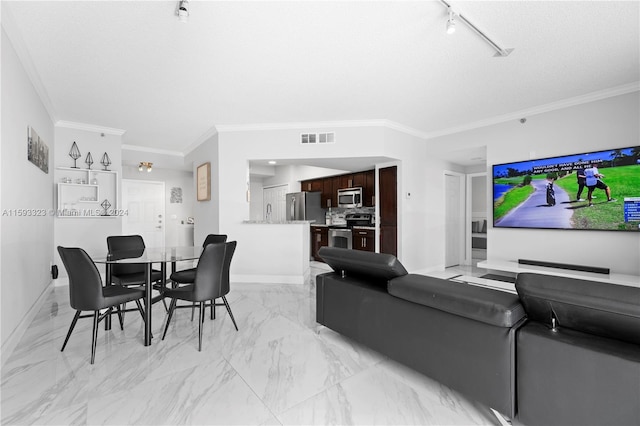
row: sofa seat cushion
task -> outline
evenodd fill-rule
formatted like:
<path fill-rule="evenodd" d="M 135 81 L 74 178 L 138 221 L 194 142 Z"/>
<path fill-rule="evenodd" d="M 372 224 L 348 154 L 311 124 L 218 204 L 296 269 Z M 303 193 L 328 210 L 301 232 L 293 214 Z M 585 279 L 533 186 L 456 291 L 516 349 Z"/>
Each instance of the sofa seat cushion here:
<path fill-rule="evenodd" d="M 521 273 L 517 275 L 516 288 L 529 319 L 551 326 L 551 318 L 555 317 L 557 326 L 609 338 L 617 339 L 640 345 L 640 288 L 594 281 L 532 273 Z"/>
<path fill-rule="evenodd" d="M 345 276 L 352 276 L 362 278 L 368 278 L 372 284 L 376 284 L 386 287 L 388 280 L 405 275 L 407 271 L 397 258 L 392 255 L 332 247 L 322 247 L 319 251 L 320 257 L 336 272 Z"/>
<path fill-rule="evenodd" d="M 414 274 L 410 274 L 391 280 L 388 285 L 388 293 L 399 298 L 446 312 L 500 327 L 512 327 L 524 318 L 524 309 L 520 303 L 517 295 L 501 291 L 438 278 Z"/>

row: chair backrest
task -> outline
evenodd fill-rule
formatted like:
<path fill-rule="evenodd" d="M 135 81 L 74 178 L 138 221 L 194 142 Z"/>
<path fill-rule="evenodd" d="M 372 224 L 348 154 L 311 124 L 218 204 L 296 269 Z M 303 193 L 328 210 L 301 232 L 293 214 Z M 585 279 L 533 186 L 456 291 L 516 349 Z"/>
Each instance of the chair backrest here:
<path fill-rule="evenodd" d="M 227 235 L 223 234 L 209 234 L 205 239 L 203 245 L 203 247 L 205 247 L 209 244 L 220 243 L 225 243 L 227 239 Z"/>
<path fill-rule="evenodd" d="M 197 264 L 196 273 L 194 284 L 194 301 L 199 302 L 210 300 L 216 298 L 220 290 L 222 273 L 224 269 L 225 254 L 227 243 L 222 244 L 210 244 L 205 246 Z"/>
<path fill-rule="evenodd" d="M 123 236 L 111 236 L 107 237 L 107 244 L 109 253 L 133 251 L 137 250 L 141 251 L 145 249 L 145 244 L 143 238 L 139 235 L 127 235 Z M 145 273 L 145 264 L 129 264 L 123 263 L 121 264 L 112 264 L 112 274 L 117 276 L 136 273 Z"/>
<path fill-rule="evenodd" d="M 230 290 L 230 278 L 229 280 L 230 272 L 230 265 L 236 248 L 237 242 L 233 241 L 225 244 L 226 246 L 224 263 L 222 272 L 220 289 L 219 294 L 216 296 L 219 297 L 226 295 Z"/>
<path fill-rule="evenodd" d="M 204 248 L 196 269 L 195 287 L 194 292 L 196 301 L 200 302 L 217 298 L 229 293 L 229 271 L 231 263 L 231 259 L 236 248 L 236 240 L 231 242 L 222 244 L 210 244 Z"/>
<path fill-rule="evenodd" d="M 70 304 L 73 309 L 80 310 L 95 310 L 102 309 L 104 302 L 102 282 L 99 272 L 94 262 L 82 248 L 67 248 L 58 246 L 57 249 L 68 274 L 69 280 L 69 284 Z"/>

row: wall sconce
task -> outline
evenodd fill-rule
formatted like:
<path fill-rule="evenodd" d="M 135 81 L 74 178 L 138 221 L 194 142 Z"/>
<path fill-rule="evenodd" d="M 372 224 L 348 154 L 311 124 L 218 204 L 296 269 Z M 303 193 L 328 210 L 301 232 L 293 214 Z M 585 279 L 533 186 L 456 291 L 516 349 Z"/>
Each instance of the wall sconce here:
<path fill-rule="evenodd" d="M 146 167 L 146 171 L 148 172 L 151 172 L 153 163 L 149 162 L 140 162 L 138 168 L 139 172 L 142 172 Z"/>

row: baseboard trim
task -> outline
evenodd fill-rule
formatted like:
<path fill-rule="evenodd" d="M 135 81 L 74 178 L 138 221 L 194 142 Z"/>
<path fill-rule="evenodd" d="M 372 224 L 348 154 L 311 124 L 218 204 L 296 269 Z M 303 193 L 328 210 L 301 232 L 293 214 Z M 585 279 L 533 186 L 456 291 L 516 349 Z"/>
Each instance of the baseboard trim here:
<path fill-rule="evenodd" d="M 39 297 L 22 319 L 18 325 L 3 344 L 0 351 L 1 353 L 1 366 L 3 367 L 12 354 L 26 331 L 44 304 L 50 293 L 53 289 L 55 280 L 51 280 Z"/>
<path fill-rule="evenodd" d="M 250 283 L 273 284 L 304 284 L 310 280 L 310 272 L 308 269 L 305 274 L 301 275 L 244 275 L 232 274 L 230 277 L 231 284 L 233 287 L 233 283 Z"/>

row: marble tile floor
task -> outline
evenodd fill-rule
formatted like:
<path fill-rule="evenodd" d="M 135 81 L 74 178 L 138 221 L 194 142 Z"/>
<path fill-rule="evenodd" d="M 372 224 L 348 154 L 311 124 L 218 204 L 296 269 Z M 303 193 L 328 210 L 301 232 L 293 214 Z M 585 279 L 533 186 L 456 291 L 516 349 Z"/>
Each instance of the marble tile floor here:
<path fill-rule="evenodd" d="M 1 423 L 5 425 L 38 424 L 107 424 L 111 425 L 142 424 L 156 425 L 201 424 L 284 425 L 369 424 L 470 425 L 500 424 L 489 408 L 472 401 L 428 378 L 315 323 L 315 274 L 325 270 L 315 265 L 310 283 L 303 285 L 233 284 L 228 299 L 239 328 L 236 332 L 224 308 L 218 307 L 216 320 L 205 319 L 202 353 L 197 350 L 197 324 L 190 321 L 191 309 L 177 310 L 164 342 L 160 340 L 165 314 L 162 304 L 153 305 L 153 344 L 147 348 L 142 345 L 143 322 L 135 312 L 127 313 L 124 332 L 115 324 L 111 331 L 99 330 L 95 365 L 90 365 L 91 319 L 80 319 L 64 353 L 60 349 L 74 313 L 68 305 L 68 287 L 55 287 L 2 370 L 1 381 Z"/>

